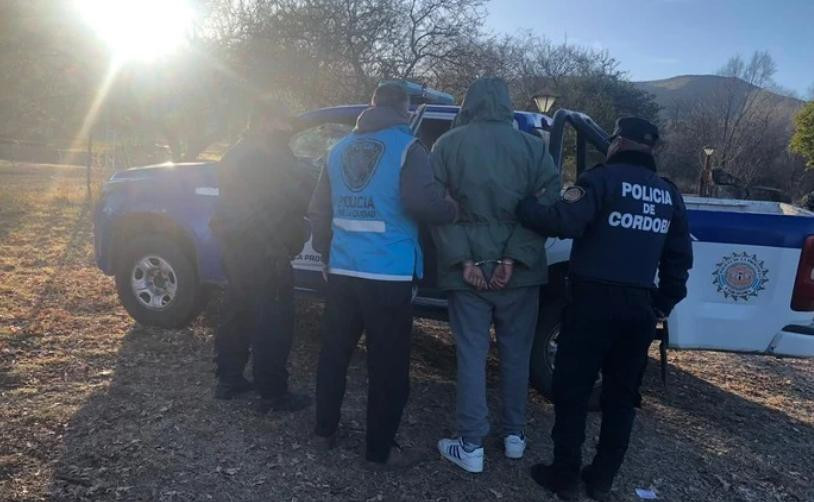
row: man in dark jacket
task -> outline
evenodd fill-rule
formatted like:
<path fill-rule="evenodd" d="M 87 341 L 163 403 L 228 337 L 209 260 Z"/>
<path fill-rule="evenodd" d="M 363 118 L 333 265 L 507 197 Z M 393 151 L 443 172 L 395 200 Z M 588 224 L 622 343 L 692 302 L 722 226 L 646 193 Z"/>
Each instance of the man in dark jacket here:
<path fill-rule="evenodd" d="M 309 397 L 288 392 L 287 358 L 291 348 L 294 326 L 293 275 L 290 260 L 301 251 L 306 237 L 304 219 L 311 188 L 304 173 L 300 172 L 288 144 L 290 134 L 289 115 L 281 105 L 260 103 L 255 105 L 249 127 L 242 139 L 225 154 L 218 167 L 219 189 L 219 203 L 210 225 L 221 249 L 228 284 L 222 321 L 215 335 L 216 398 L 227 399 L 252 388 L 242 374 L 252 349 L 254 388 L 260 395 L 259 411 L 264 413 L 270 410 L 295 411 L 309 405 Z"/>
<path fill-rule="evenodd" d="M 486 366 L 490 343 L 490 329 L 494 323 L 500 355 L 502 408 L 501 421 L 505 456 L 520 459 L 526 447 L 525 428 L 530 356 L 537 320 L 539 289 L 547 280 L 545 239 L 519 224 L 514 209 L 523 197 L 538 193 L 540 202 L 552 204 L 559 194 L 560 177 L 542 139 L 513 128 L 514 112 L 505 81 L 497 78 L 482 78 L 473 83 L 468 90 L 454 127 L 436 142 L 431 155 L 436 176 L 460 204 L 461 220 L 451 224 L 433 227 L 438 259 L 439 286 L 448 292 L 450 321 L 455 338 L 457 359 L 457 393 L 456 422 L 458 437 L 439 440 L 438 447 L 443 457 L 470 472 L 482 472 L 484 460 L 483 440 L 490 430 L 486 394 Z"/>
<path fill-rule="evenodd" d="M 421 460 L 417 453 L 396 446 L 395 437 L 409 393 L 410 338 L 414 281 L 422 276 L 423 263 L 417 222 L 446 223 L 454 220 L 457 212 L 456 204 L 445 197 L 443 189 L 434 179 L 426 149 L 412 135 L 408 126 L 408 97 L 401 85 L 385 84 L 376 89 L 371 106 L 359 116 L 355 130 L 331 149 L 309 209 L 314 247 L 327 263 L 327 303 L 324 322 L 323 345 L 319 358 L 315 436 L 328 449 L 334 445 L 339 422 L 348 365 L 362 331 L 366 332 L 369 383 L 367 409 L 366 458 L 373 468 L 402 468 L 411 466 Z"/>
<path fill-rule="evenodd" d="M 563 192 L 561 200 L 552 206 L 542 206 L 532 198 L 525 199 L 518 207 L 518 215 L 523 224 L 543 235 L 574 239 L 570 260 L 571 301 L 566 310 L 559 342 L 553 379 L 553 396 L 556 416 L 553 430 L 554 460 L 552 466 L 540 464 L 533 467 L 532 476 L 537 482 L 565 499 L 577 499 L 588 400 L 599 370 L 603 376 L 601 400 L 602 421 L 599 441 L 593 463 L 582 472 L 589 496 L 598 500 L 607 500 L 614 478 L 623 462 L 640 396 L 639 387 L 658 319 L 667 317 L 675 305 L 686 296 L 686 283 L 692 263 L 692 251 L 685 206 L 681 194 L 671 182 L 658 176 L 652 150 L 659 138 L 657 127 L 641 118 L 624 118 L 617 121 L 605 165 L 599 165 L 581 175 L 576 185 Z M 658 271 L 658 288 L 653 284 Z"/>

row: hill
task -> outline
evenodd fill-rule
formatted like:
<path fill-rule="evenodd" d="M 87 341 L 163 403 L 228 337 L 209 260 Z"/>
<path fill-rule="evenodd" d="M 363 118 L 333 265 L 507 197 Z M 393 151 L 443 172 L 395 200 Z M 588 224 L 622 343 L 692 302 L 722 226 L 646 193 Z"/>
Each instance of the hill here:
<path fill-rule="evenodd" d="M 714 75 L 683 75 L 666 79 L 649 81 L 633 82 L 634 86 L 653 95 L 656 101 L 662 109 L 662 116 L 681 104 L 710 99 L 729 90 L 734 85 L 737 92 L 741 92 L 745 95 L 757 88 L 742 80 L 731 77 L 726 77 Z M 761 90 L 770 105 L 776 108 L 777 112 L 787 116 L 790 122 L 795 113 L 804 105 L 804 101 L 772 92 L 768 90 Z"/>

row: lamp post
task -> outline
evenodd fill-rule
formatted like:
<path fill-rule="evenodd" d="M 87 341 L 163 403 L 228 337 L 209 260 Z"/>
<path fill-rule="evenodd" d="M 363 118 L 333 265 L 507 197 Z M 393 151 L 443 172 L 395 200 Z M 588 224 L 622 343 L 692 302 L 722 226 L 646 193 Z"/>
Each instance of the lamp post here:
<path fill-rule="evenodd" d="M 699 196 L 703 197 L 708 196 L 708 193 L 712 185 L 712 181 L 711 158 L 715 151 L 712 147 L 707 146 L 703 148 L 705 158 L 704 161 L 704 166 L 702 170 L 699 182 Z"/>
<path fill-rule="evenodd" d="M 543 90 L 532 96 L 532 100 L 533 100 L 537 108 L 540 113 L 545 114 L 549 112 L 553 106 L 558 96 L 546 90 Z"/>

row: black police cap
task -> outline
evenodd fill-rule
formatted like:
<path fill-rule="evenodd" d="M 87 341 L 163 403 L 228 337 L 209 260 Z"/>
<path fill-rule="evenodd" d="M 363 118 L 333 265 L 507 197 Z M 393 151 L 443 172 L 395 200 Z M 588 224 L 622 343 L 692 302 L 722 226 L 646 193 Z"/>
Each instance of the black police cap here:
<path fill-rule="evenodd" d="M 622 137 L 638 143 L 644 144 L 652 147 L 656 145 L 660 139 L 658 128 L 650 122 L 644 119 L 636 117 L 625 117 L 617 120 L 615 124 L 615 128 L 610 139 L 614 139 L 617 137 Z"/>
<path fill-rule="evenodd" d="M 380 84 L 375 90 L 371 102 L 372 105 L 377 106 L 388 106 L 396 108 L 404 107 L 409 100 L 409 97 L 405 88 L 401 85 L 391 82 L 390 82 Z"/>

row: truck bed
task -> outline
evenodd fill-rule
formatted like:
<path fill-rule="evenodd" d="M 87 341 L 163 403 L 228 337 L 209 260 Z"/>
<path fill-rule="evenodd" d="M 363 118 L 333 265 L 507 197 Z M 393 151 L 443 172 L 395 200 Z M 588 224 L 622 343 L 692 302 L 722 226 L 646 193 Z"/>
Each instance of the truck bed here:
<path fill-rule="evenodd" d="M 689 210 L 716 211 L 755 214 L 795 216 L 814 216 L 814 212 L 785 203 L 766 201 L 759 201 L 701 197 L 695 196 L 685 195 L 684 200 Z"/>

